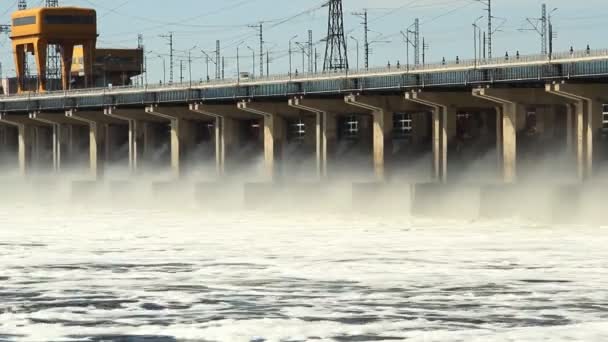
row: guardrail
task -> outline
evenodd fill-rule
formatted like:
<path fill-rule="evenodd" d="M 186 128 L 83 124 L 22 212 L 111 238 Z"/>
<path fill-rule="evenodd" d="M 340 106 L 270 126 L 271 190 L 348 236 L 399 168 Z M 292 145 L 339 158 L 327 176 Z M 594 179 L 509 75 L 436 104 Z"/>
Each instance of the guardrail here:
<path fill-rule="evenodd" d="M 341 72 L 326 72 L 282 74 L 253 78 L 235 78 L 220 80 L 210 80 L 206 82 L 189 82 L 166 84 L 148 84 L 144 86 L 122 86 L 99 88 L 74 89 L 67 91 L 51 91 L 43 93 L 31 92 L 24 94 L 2 95 L 0 99 L 21 100 L 33 99 L 41 97 L 52 97 L 90 95 L 119 94 L 123 93 L 171 90 L 201 89 L 228 86 L 232 86 L 310 81 L 328 79 L 358 78 L 398 74 L 416 74 L 477 69 L 505 68 L 526 65 L 575 63 L 592 60 L 608 60 L 608 48 L 598 50 L 587 50 L 556 53 L 551 56 L 545 55 L 520 55 L 499 57 L 490 59 L 473 59 L 455 60 L 422 65 L 399 65 L 371 68 L 363 70 L 348 70 Z"/>

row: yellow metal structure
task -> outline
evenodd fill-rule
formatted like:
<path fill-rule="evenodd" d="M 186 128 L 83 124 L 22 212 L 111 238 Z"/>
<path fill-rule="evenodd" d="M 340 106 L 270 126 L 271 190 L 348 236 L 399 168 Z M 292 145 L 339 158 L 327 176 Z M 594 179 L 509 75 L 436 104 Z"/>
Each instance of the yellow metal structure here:
<path fill-rule="evenodd" d="M 11 37 L 18 81 L 18 91 L 23 92 L 24 88 L 26 53 L 32 52 L 36 58 L 36 62 L 39 80 L 38 91 L 43 92 L 47 90 L 46 83 L 46 59 L 48 44 L 54 44 L 59 47 L 62 65 L 62 84 L 64 91 L 70 88 L 70 76 L 74 47 L 80 44 L 83 48 L 83 59 L 85 82 L 85 86 L 93 85 L 93 61 L 97 37 L 97 24 L 96 11 L 92 9 L 69 7 L 55 7 L 53 8 L 36 8 L 18 11 L 12 14 L 12 29 Z"/>

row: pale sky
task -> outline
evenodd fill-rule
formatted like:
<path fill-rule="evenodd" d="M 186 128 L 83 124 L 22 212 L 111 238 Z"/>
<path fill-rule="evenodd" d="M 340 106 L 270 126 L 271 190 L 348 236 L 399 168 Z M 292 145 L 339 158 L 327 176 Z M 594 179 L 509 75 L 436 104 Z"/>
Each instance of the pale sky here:
<path fill-rule="evenodd" d="M 323 0 L 294 1 L 284 0 L 226 0 L 220 1 L 198 0 L 60 0 L 60 5 L 96 8 L 98 13 L 99 47 L 137 47 L 137 33 L 143 34 L 148 56 L 149 82 L 158 82 L 163 76 L 161 57 L 165 57 L 168 69 L 168 44 L 159 35 L 173 31 L 176 53 L 175 81 L 179 80 L 179 60 L 187 60 L 185 50 L 192 49 L 192 73 L 195 80 L 206 78 L 206 67 L 201 48 L 210 53 L 215 50 L 215 39 L 222 40 L 222 54 L 226 56 L 226 77 L 236 76 L 236 45 L 243 40 L 240 51 L 242 70 L 251 70 L 252 54 L 247 45 L 256 50 L 256 64 L 259 47 L 256 29 L 247 26 L 264 21 L 266 48 L 270 49 L 271 73 L 286 73 L 288 68 L 288 40 L 295 35 L 300 36 L 293 41 L 306 41 L 308 29 L 312 29 L 319 55 L 319 68 L 323 63 L 324 43 L 319 42 L 327 33 L 327 7 L 321 7 Z M 350 36 L 360 40 L 360 65 L 363 65 L 363 30 L 360 19 L 351 13 L 369 8 L 370 40 L 382 41 L 372 45 L 370 67 L 405 61 L 405 46 L 399 32 L 411 25 L 416 17 L 420 18 L 422 34 L 430 46 L 427 56 L 427 62 L 440 61 L 444 56 L 448 59 L 473 57 L 473 20 L 485 14 L 483 5 L 473 0 L 344 0 L 345 29 L 348 34 L 349 62 L 354 69 L 356 62 L 356 43 Z M 512 55 L 517 49 L 523 54 L 540 53 L 540 38 L 536 32 L 520 30 L 527 27 L 526 18 L 540 18 L 541 3 L 546 3 L 549 9 L 558 8 L 552 17 L 556 33 L 555 51 L 566 51 L 571 45 L 582 50 L 588 43 L 593 48 L 608 48 L 604 38 L 608 30 L 604 22 L 608 15 L 608 0 L 494 0 L 495 27 L 505 21 L 494 37 L 494 56 L 503 56 L 507 50 Z M 5 75 L 15 75 L 9 38 L 4 34 L 0 39 L 0 57 Z M 10 0 L 0 3 L 0 23 L 10 24 L 10 14 L 16 7 L 17 1 Z M 293 61 L 294 68 L 302 69 L 302 53 L 294 46 Z M 43 1 L 30 1 L 29 7 L 39 6 Z M 187 62 L 185 62 L 184 81 L 188 79 Z M 484 26 L 486 21 L 482 19 L 479 23 Z"/>

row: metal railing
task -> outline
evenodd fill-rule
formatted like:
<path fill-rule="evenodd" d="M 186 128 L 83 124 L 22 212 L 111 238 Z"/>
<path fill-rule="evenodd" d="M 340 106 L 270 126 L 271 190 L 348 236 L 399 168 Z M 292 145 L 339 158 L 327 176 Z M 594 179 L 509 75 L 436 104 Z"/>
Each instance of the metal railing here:
<path fill-rule="evenodd" d="M 199 89 L 213 88 L 231 86 L 243 86 L 261 84 L 299 82 L 332 79 L 361 78 L 379 76 L 434 73 L 450 71 L 502 68 L 531 65 L 546 64 L 560 64 L 580 62 L 595 60 L 608 60 L 608 48 L 598 50 L 587 50 L 556 53 L 551 56 L 545 55 L 521 55 L 498 57 L 490 59 L 472 59 L 454 60 L 422 65 L 398 65 L 355 70 L 347 70 L 340 72 L 329 72 L 278 74 L 262 77 L 236 78 L 195 82 L 188 82 L 164 84 L 149 84 L 142 86 L 118 86 L 97 88 L 74 89 L 67 91 L 30 92 L 23 94 L 1 95 L 0 100 L 23 100 L 41 98 L 47 98 L 89 96 L 97 96 L 146 92 L 151 91 Z"/>

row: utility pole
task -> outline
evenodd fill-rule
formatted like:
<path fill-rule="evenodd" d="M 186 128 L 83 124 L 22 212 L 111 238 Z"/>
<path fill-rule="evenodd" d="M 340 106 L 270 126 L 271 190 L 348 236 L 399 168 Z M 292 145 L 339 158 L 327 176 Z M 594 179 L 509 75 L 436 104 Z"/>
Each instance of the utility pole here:
<path fill-rule="evenodd" d="M 313 55 L 313 32 L 312 30 L 308 30 L 308 71 L 309 73 L 313 73 L 314 56 Z"/>
<path fill-rule="evenodd" d="M 329 0 L 325 6 L 329 7 L 328 24 L 328 32 L 326 40 L 326 47 L 323 71 L 333 71 L 348 70 L 349 66 L 348 61 L 348 56 L 346 40 L 344 32 L 343 7 L 342 0 Z"/>
<path fill-rule="evenodd" d="M 180 63 L 180 83 L 183 83 L 183 71 L 184 69 L 183 60 L 180 59 L 179 61 Z"/>
<path fill-rule="evenodd" d="M 266 76 L 269 77 L 269 68 L 270 70 L 269 64 L 270 66 L 269 50 L 266 50 Z"/>
<path fill-rule="evenodd" d="M 493 42 L 492 44 L 493 30 L 492 21 L 494 17 L 493 18 L 492 11 L 492 0 L 476 0 L 476 1 L 486 5 L 487 17 L 487 22 L 488 26 L 487 33 L 487 41 L 484 42 L 487 43 L 487 55 L 490 60 L 492 57 L 492 52 Z"/>
<path fill-rule="evenodd" d="M 552 15 L 556 10 L 557 12 L 557 8 L 553 8 L 547 15 L 547 23 L 548 47 L 548 51 L 549 59 L 553 58 L 552 57 L 553 51 L 553 42 L 556 37 L 557 39 L 557 33 L 553 29 L 552 19 Z"/>
<path fill-rule="evenodd" d="M 144 80 L 144 76 L 147 71 L 145 67 L 145 54 L 144 45 L 143 34 L 138 34 L 138 49 L 141 50 L 142 55 L 141 74 L 141 78 L 140 76 L 141 81 L 141 85 L 145 84 Z"/>
<path fill-rule="evenodd" d="M 418 66 L 420 63 L 420 27 L 419 18 L 416 18 L 414 24 L 414 43 L 413 41 L 414 47 L 414 54 L 415 52 L 414 61 L 415 65 Z"/>
<path fill-rule="evenodd" d="M 216 63 L 216 78 L 218 81 L 221 77 L 221 66 L 220 61 L 221 57 L 220 50 L 220 40 L 216 40 L 216 49 L 215 54 L 216 52 L 216 59 L 215 57 Z"/>
<path fill-rule="evenodd" d="M 258 35 L 259 41 L 259 72 L 260 77 L 264 77 L 264 49 L 263 22 L 261 22 L 257 25 L 252 25 L 249 27 L 255 28 L 259 31 Z"/>
<path fill-rule="evenodd" d="M 165 35 L 160 35 L 161 38 L 163 38 L 167 39 L 169 43 L 170 55 L 170 65 L 169 70 L 170 68 L 169 75 L 169 83 L 172 84 L 174 79 L 173 77 L 174 75 L 174 59 L 173 38 L 173 32 L 169 32 L 169 34 Z"/>
<path fill-rule="evenodd" d="M 362 24 L 364 27 L 364 45 L 365 65 L 366 71 L 369 67 L 369 52 L 370 52 L 369 48 L 370 46 L 368 38 L 369 31 L 368 18 L 368 10 L 364 8 L 363 12 L 356 12 L 352 14 L 358 16 L 363 19 L 363 23 Z"/>
<path fill-rule="evenodd" d="M 541 18 L 526 18 L 527 23 L 529 24 L 529 28 L 523 28 L 519 31 L 534 31 L 539 34 L 541 42 L 541 55 L 547 55 L 548 53 L 547 45 L 548 41 L 548 19 L 547 15 L 546 4 L 542 4 L 541 11 Z"/>
<path fill-rule="evenodd" d="M 426 64 L 426 50 L 427 52 L 430 48 L 429 44 L 425 42 L 425 38 L 423 36 L 422 41 L 422 65 L 425 66 Z"/>

